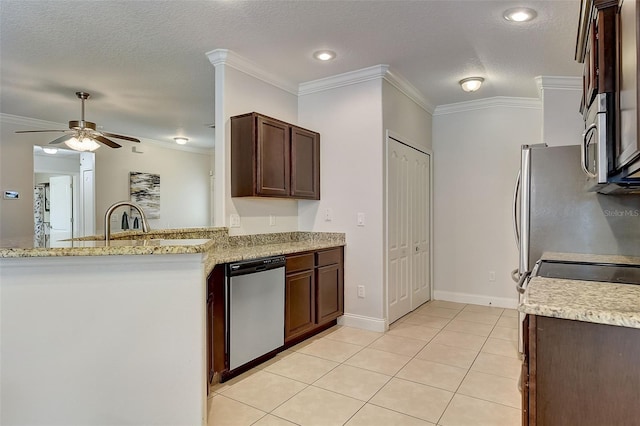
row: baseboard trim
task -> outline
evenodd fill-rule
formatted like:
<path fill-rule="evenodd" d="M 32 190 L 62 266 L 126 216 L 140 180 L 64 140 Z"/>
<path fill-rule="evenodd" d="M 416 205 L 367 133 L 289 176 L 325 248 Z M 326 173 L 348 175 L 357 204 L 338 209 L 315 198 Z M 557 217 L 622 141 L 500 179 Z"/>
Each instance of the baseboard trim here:
<path fill-rule="evenodd" d="M 347 313 L 337 319 L 338 325 L 353 327 L 371 331 L 380 332 L 384 332 L 388 329 L 385 319 L 364 316 L 353 314 L 349 314 Z"/>
<path fill-rule="evenodd" d="M 435 290 L 434 293 L 434 300 L 440 300 L 461 303 L 475 304 L 480 305 L 514 309 L 517 308 L 518 300 L 516 297 L 512 298 L 496 297 L 472 294 Z"/>

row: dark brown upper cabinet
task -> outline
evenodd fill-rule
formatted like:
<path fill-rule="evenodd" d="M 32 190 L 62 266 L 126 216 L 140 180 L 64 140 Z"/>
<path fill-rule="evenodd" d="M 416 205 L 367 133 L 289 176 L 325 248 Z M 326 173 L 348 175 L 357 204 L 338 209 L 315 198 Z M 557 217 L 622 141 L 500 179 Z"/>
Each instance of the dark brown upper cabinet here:
<path fill-rule="evenodd" d="M 319 133 L 304 129 L 276 119 L 253 112 L 237 116 L 231 117 L 231 192 L 233 197 L 272 197 L 320 200 L 320 137 Z"/>
<path fill-rule="evenodd" d="M 610 93 L 615 91 L 616 69 L 616 18 L 617 0 L 590 0 L 581 2 L 581 16 L 579 25 L 575 59 L 584 64 L 583 73 L 583 95 L 580 107 L 580 111 L 584 113 L 589 108 L 597 93 Z"/>

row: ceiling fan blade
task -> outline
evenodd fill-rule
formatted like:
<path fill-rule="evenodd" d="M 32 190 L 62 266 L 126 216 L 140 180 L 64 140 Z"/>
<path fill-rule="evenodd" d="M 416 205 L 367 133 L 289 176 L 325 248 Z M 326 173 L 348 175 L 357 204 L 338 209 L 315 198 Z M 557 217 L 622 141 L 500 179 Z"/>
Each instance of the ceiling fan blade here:
<path fill-rule="evenodd" d="M 65 132 L 69 130 L 34 130 L 28 131 L 24 130 L 26 131 L 17 131 L 14 133 L 31 133 L 48 132 Z"/>
<path fill-rule="evenodd" d="M 98 141 L 112 148 L 119 148 L 122 146 L 112 141 L 103 136 L 97 135 L 93 137 Z"/>
<path fill-rule="evenodd" d="M 51 144 L 58 144 L 64 142 L 72 137 L 71 135 L 65 135 L 63 136 L 58 138 L 48 143 Z"/>
<path fill-rule="evenodd" d="M 115 134 L 107 132 L 101 132 L 103 135 L 116 138 L 125 140 L 133 142 L 141 142 L 139 139 L 131 137 Z"/>

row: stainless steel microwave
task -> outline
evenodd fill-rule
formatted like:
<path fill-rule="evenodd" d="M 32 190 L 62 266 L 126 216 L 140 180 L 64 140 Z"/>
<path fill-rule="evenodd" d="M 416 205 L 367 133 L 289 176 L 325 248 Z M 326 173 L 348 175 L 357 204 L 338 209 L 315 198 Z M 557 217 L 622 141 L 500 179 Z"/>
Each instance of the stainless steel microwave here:
<path fill-rule="evenodd" d="M 607 193 L 614 191 L 620 192 L 620 188 L 611 181 L 611 176 L 615 169 L 615 97 L 613 93 L 598 93 L 595 98 L 585 116 L 585 130 L 582 137 L 581 156 L 581 167 L 587 177 L 586 190 Z"/>
<path fill-rule="evenodd" d="M 615 58 L 615 65 L 609 67 L 615 70 L 615 91 L 598 93 L 593 101 L 585 112 L 585 129 L 582 142 L 582 167 L 587 177 L 586 189 L 606 194 L 640 194 L 640 149 L 639 130 L 640 124 L 638 107 L 640 95 L 639 53 L 640 27 L 640 0 L 619 0 L 616 6 L 616 23 L 615 46 L 615 55 L 600 55 L 604 58 Z"/>
<path fill-rule="evenodd" d="M 619 162 L 620 154 L 619 146 L 616 141 L 616 120 L 615 93 L 601 93 L 596 95 L 595 99 L 587 112 L 585 119 L 585 130 L 583 134 L 581 152 L 581 166 L 587 177 L 586 190 L 595 191 L 605 194 L 640 194 L 640 159 L 631 161 L 621 167 Z"/>

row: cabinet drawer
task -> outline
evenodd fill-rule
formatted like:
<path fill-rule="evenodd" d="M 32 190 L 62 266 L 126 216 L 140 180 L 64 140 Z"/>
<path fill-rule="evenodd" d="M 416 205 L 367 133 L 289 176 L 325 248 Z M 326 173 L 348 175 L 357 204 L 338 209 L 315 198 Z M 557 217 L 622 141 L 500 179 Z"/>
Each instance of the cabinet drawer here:
<path fill-rule="evenodd" d="M 333 264 L 340 263 L 342 258 L 342 248 L 329 249 L 331 250 L 320 251 L 316 253 L 316 266 L 320 267 Z"/>
<path fill-rule="evenodd" d="M 309 253 L 307 254 L 298 255 L 292 256 L 287 256 L 286 261 L 286 272 L 287 274 L 299 271 L 314 269 L 314 253 Z"/>

